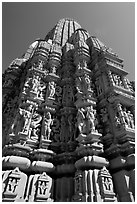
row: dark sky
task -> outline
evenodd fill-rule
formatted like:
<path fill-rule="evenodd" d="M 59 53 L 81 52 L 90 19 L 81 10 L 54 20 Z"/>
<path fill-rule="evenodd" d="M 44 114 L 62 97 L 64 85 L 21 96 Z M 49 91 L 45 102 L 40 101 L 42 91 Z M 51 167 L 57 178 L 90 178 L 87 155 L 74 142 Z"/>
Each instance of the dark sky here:
<path fill-rule="evenodd" d="M 118 54 L 120 58 L 124 59 L 124 69 L 130 73 L 128 77 L 131 81 L 135 79 L 135 3 L 133 2 L 77 2 L 39 2 L 41 3 L 33 2 L 3 2 L 2 5 L 2 66 L 4 71 L 11 62 L 11 61 L 17 57 L 21 57 L 22 55 L 27 49 L 32 42 L 37 38 L 44 38 L 45 36 L 54 26 L 60 19 L 69 17 L 75 20 L 85 29 L 91 34 L 89 35 L 94 35 L 97 37 L 108 46 L 112 48 L 114 52 Z"/>

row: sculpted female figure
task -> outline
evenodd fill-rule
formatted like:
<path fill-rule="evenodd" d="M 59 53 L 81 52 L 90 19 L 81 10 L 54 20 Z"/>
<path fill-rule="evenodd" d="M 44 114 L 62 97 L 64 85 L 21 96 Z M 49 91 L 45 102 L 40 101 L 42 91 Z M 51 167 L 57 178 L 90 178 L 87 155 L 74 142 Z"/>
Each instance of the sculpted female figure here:
<path fill-rule="evenodd" d="M 91 107 L 87 107 L 87 112 L 86 116 L 88 121 L 87 128 L 89 132 L 96 132 L 95 128 L 96 118 L 95 117 L 96 113 L 95 109 L 94 111 L 92 105 Z"/>
<path fill-rule="evenodd" d="M 77 120 L 78 128 L 81 134 L 82 134 L 86 133 L 86 129 L 85 118 L 86 120 L 84 113 L 83 114 L 83 109 L 82 108 L 78 110 L 77 116 Z"/>
<path fill-rule="evenodd" d="M 48 98 L 53 98 L 55 93 L 55 82 L 51 81 L 53 82 L 49 82 L 48 93 Z"/>
<path fill-rule="evenodd" d="M 51 117 L 51 113 L 49 112 L 47 112 L 44 119 L 44 129 L 45 127 L 44 135 L 44 139 L 45 139 L 49 140 L 51 131 L 51 127 L 50 127 L 53 123 L 53 119 Z"/>
<path fill-rule="evenodd" d="M 32 131 L 31 134 L 30 139 L 34 140 L 38 140 L 39 136 L 40 128 L 40 123 L 42 119 L 42 116 L 39 114 L 35 112 L 32 118 L 31 123 L 31 127 Z"/>

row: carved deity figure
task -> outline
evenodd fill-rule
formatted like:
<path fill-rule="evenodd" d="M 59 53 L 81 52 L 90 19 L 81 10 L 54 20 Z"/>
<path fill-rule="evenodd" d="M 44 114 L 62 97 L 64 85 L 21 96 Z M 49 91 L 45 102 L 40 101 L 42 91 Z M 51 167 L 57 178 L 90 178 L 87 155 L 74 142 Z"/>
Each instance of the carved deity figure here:
<path fill-rule="evenodd" d="M 53 120 L 51 116 L 51 114 L 52 113 L 48 112 L 45 114 L 44 121 L 44 130 L 45 128 L 44 133 L 44 139 L 49 140 L 50 139 L 51 127 L 52 123 L 53 125 Z"/>
<path fill-rule="evenodd" d="M 78 63 L 77 68 L 79 70 L 83 69 L 82 68 L 81 63 Z"/>
<path fill-rule="evenodd" d="M 34 76 L 33 80 L 32 81 L 32 91 L 35 93 L 39 92 L 38 91 L 39 81 L 39 76 Z"/>
<path fill-rule="evenodd" d="M 104 190 L 108 191 L 112 191 L 113 193 L 113 188 L 112 179 L 107 177 L 103 177 L 102 180 L 104 188 Z"/>
<path fill-rule="evenodd" d="M 83 66 L 84 68 L 88 68 L 87 62 L 84 60 L 83 62 Z"/>
<path fill-rule="evenodd" d="M 123 113 L 125 124 L 127 127 L 130 127 L 130 122 L 129 117 L 127 111 L 127 109 L 125 108 L 123 108 Z"/>
<path fill-rule="evenodd" d="M 86 134 L 86 125 L 85 121 L 86 117 L 85 118 L 84 111 L 86 111 L 82 108 L 80 109 L 78 109 L 77 116 L 77 123 L 80 134 Z"/>
<path fill-rule="evenodd" d="M 92 106 L 88 107 L 87 108 L 87 112 L 86 116 L 88 120 L 88 125 L 87 123 L 88 127 L 89 132 L 91 129 L 91 132 L 97 132 L 97 130 L 95 130 L 95 126 L 97 125 L 96 110 L 94 110 Z"/>
<path fill-rule="evenodd" d="M 125 82 L 127 85 L 129 90 L 133 92 L 134 92 L 134 89 L 133 82 L 130 82 L 129 79 L 125 78 Z"/>
<path fill-rule="evenodd" d="M 87 91 L 93 91 L 91 88 L 91 83 L 92 83 L 90 78 L 88 74 L 85 74 L 85 84 Z"/>
<path fill-rule="evenodd" d="M 86 94 L 90 85 L 88 80 L 90 79 L 86 78 L 86 80 L 84 76 L 80 76 L 76 78 L 76 88 L 78 92 L 79 93 Z"/>
<path fill-rule="evenodd" d="M 30 123 L 33 109 L 33 105 L 30 104 L 27 109 L 28 110 L 22 109 L 20 107 L 19 111 L 20 115 L 20 124 L 22 129 L 21 132 L 27 134 L 29 130 Z"/>
<path fill-rule="evenodd" d="M 20 132 L 24 133 L 27 133 L 29 128 L 30 118 L 31 114 L 29 112 L 22 109 L 20 109 L 20 114 L 22 117 L 22 121 L 21 121 L 23 125 L 22 131 Z"/>
<path fill-rule="evenodd" d="M 38 181 L 38 194 L 41 195 L 45 195 L 46 193 L 46 191 L 48 187 L 47 186 L 47 182 L 45 181 Z"/>
<path fill-rule="evenodd" d="M 120 86 L 124 85 L 123 84 L 121 79 L 120 76 L 119 76 L 115 74 L 113 74 L 113 78 L 115 83 L 115 85 Z"/>
<path fill-rule="evenodd" d="M 25 95 L 29 90 L 30 88 L 31 90 L 32 84 L 32 78 L 30 77 L 28 77 L 24 85 L 23 92 Z"/>
<path fill-rule="evenodd" d="M 55 90 L 55 82 L 51 81 L 53 82 L 49 82 L 48 91 L 48 98 L 52 98 L 53 99 L 54 98 Z"/>
<path fill-rule="evenodd" d="M 15 193 L 15 191 L 18 185 L 18 179 L 14 178 L 9 178 L 9 181 L 8 182 L 6 191 L 11 193 Z"/>
<path fill-rule="evenodd" d="M 82 93 L 81 78 L 82 77 L 77 77 L 76 80 L 76 88 L 78 92 L 78 93 Z"/>
<path fill-rule="evenodd" d="M 46 85 L 45 85 L 41 83 L 41 85 L 40 83 L 38 87 L 37 98 L 45 99 L 44 98 L 44 90 L 46 89 Z"/>
<path fill-rule="evenodd" d="M 39 137 L 40 127 L 40 123 L 42 119 L 42 116 L 39 114 L 35 112 L 32 117 L 30 128 L 32 131 L 31 132 L 30 139 L 35 140 L 37 141 Z"/>
<path fill-rule="evenodd" d="M 38 63 L 38 68 L 41 70 L 43 70 L 44 62 L 41 60 L 39 60 Z"/>
<path fill-rule="evenodd" d="M 120 119 L 116 114 L 114 118 L 114 119 L 116 127 L 120 127 L 121 124 Z"/>
<path fill-rule="evenodd" d="M 57 68 L 55 66 L 51 66 L 51 72 L 52 74 L 56 74 L 56 72 Z"/>
<path fill-rule="evenodd" d="M 37 201 L 38 198 L 38 201 L 45 201 L 43 200 L 47 201 L 51 200 L 50 197 L 51 194 L 52 180 L 49 176 L 47 176 L 45 172 L 41 174 L 37 181 L 37 185 L 35 193 L 35 197 Z"/>
<path fill-rule="evenodd" d="M 130 128 L 135 129 L 134 120 L 133 113 L 132 115 L 131 111 L 128 111 L 127 113 L 129 120 L 130 124 Z"/>
<path fill-rule="evenodd" d="M 96 127 L 96 126 L 98 123 L 96 116 L 96 110 L 94 110 L 92 106 L 91 107 L 87 107 L 85 111 L 83 108 L 82 108 L 78 110 L 77 117 L 78 128 L 81 134 L 89 134 L 91 132 L 97 132 Z"/>
<path fill-rule="evenodd" d="M 108 74 L 108 78 L 110 82 L 110 86 L 111 84 L 114 85 L 115 85 L 113 78 L 112 73 L 109 69 L 107 73 Z"/>

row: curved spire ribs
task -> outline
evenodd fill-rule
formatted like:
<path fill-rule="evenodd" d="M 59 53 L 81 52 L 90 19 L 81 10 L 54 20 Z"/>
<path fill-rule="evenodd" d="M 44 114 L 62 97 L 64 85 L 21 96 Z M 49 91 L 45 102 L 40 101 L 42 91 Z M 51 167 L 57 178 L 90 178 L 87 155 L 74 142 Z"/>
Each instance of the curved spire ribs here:
<path fill-rule="evenodd" d="M 81 28 L 81 26 L 75 21 L 71 19 L 67 19 L 69 18 L 65 19 L 61 19 L 52 30 L 53 31 L 49 32 L 45 39 L 51 39 L 55 42 L 62 46 L 66 45 L 65 44 L 72 35 L 77 29 Z"/>

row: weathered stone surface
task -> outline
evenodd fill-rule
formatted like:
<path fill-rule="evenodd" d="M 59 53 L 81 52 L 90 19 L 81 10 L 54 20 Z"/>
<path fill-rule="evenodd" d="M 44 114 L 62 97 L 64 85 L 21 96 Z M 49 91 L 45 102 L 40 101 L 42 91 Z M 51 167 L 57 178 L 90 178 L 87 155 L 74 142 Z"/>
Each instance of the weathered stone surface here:
<path fill-rule="evenodd" d="M 134 202 L 134 198 L 133 193 L 131 190 L 131 186 L 130 182 L 133 182 L 129 179 L 131 179 L 129 176 L 129 172 L 125 170 L 120 170 L 122 171 L 119 171 L 113 174 L 112 175 L 114 181 L 114 185 L 116 189 L 116 193 L 118 193 L 119 197 L 119 201 L 122 202 L 128 201 L 129 202 Z"/>
<path fill-rule="evenodd" d="M 44 172 L 42 171 L 48 172 L 52 172 L 55 168 L 53 164 L 49 162 L 37 161 L 33 161 L 31 165 L 31 169 L 34 171 L 39 172 Z"/>
<path fill-rule="evenodd" d="M 85 157 L 77 161 L 76 161 L 75 165 L 77 169 L 90 168 L 100 168 L 104 166 L 108 166 L 109 163 L 105 158 L 96 156 L 87 156 L 89 157 Z"/>
<path fill-rule="evenodd" d="M 2 79 L 3 85 L 3 153 L 3 170 L 5 170 L 3 176 L 4 180 L 3 187 L 3 201 L 48 202 L 72 202 L 89 202 L 134 201 L 135 193 L 135 178 L 134 174 L 135 162 L 134 158 L 135 148 L 135 82 L 130 82 L 127 78 L 127 73 L 124 69 L 123 60 L 118 57 L 118 55 L 105 45 L 96 37 L 92 36 L 75 21 L 67 18 L 68 19 L 61 19 L 47 35 L 44 40 L 40 39 L 36 39 L 29 47 L 25 54 L 20 58 L 15 59 L 10 65 L 3 75 Z M 22 189 L 16 179 L 23 179 L 22 184 Z M 15 175 L 15 180 L 9 177 L 10 175 Z M 15 166 L 19 168 L 14 170 Z M 26 172 L 26 175 L 20 171 Z M 9 180 L 9 184 L 5 183 Z"/>
<path fill-rule="evenodd" d="M 30 160 L 26 158 L 17 156 L 6 156 L 3 161 L 3 166 L 4 168 L 8 167 L 13 168 L 17 167 L 21 169 L 21 170 L 25 170 L 29 168 L 31 164 Z"/>

